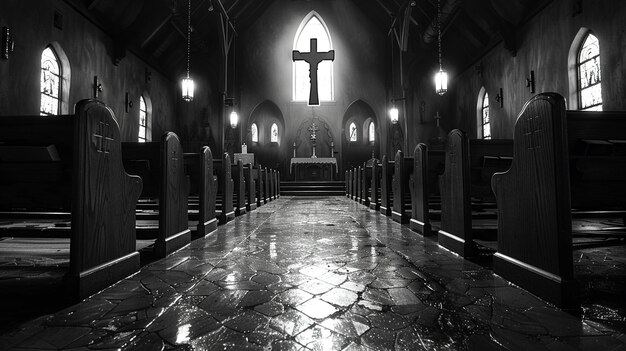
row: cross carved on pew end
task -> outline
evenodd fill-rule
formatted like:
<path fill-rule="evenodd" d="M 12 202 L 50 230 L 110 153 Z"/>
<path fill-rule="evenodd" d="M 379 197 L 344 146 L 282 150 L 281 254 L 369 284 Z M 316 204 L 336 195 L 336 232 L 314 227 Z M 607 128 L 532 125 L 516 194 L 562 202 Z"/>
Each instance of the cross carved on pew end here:
<path fill-rule="evenodd" d="M 541 148 L 538 142 L 539 137 L 543 130 L 539 116 L 532 116 L 527 119 L 523 129 L 523 133 L 526 146 L 526 149 L 531 150 L 535 150 Z"/>
<path fill-rule="evenodd" d="M 115 140 L 111 136 L 111 129 L 109 123 L 102 121 L 98 122 L 98 127 L 96 133 L 92 134 L 92 143 L 96 148 L 98 152 L 102 152 L 106 154 L 110 154 L 110 147 L 109 143 Z"/>

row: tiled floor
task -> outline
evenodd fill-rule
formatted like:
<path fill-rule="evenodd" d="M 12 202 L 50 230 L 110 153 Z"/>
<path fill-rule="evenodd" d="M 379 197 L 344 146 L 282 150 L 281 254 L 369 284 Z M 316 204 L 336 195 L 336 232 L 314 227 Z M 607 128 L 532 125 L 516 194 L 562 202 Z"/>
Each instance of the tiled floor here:
<path fill-rule="evenodd" d="M 30 350 L 73 349 L 118 349 L 157 350 L 161 349 L 234 350 L 384 350 L 456 349 L 567 350 L 572 349 L 611 350 L 626 349 L 626 336 L 597 321 L 581 320 L 558 310 L 496 276 L 488 270 L 454 255 L 385 217 L 343 197 L 321 198 L 282 198 L 218 228 L 216 233 L 142 269 L 139 273 L 64 311 L 34 320 L 0 337 L 0 349 Z"/>

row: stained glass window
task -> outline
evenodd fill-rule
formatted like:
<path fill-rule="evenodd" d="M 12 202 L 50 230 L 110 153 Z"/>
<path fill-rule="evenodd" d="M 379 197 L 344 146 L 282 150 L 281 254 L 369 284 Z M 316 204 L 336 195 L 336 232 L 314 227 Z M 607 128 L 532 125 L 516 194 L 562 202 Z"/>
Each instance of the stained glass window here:
<path fill-rule="evenodd" d="M 273 143 L 277 143 L 278 141 L 279 134 L 278 133 L 278 127 L 276 123 L 273 123 L 270 130 L 271 131 L 270 140 Z"/>
<path fill-rule="evenodd" d="M 144 96 L 140 96 L 139 119 L 139 124 L 138 141 L 141 142 L 146 142 L 147 140 L 147 132 L 148 128 L 147 123 L 147 110 L 145 101 L 143 97 Z"/>
<path fill-rule="evenodd" d="M 60 111 L 61 75 L 59 61 L 55 52 L 51 47 L 47 47 L 42 53 L 41 62 L 41 67 L 40 88 L 41 92 L 40 115 L 58 115 Z"/>
<path fill-rule="evenodd" d="M 368 130 L 368 134 L 369 138 L 368 138 L 370 142 L 374 142 L 375 140 L 375 127 L 374 122 L 370 122 Z"/>
<path fill-rule="evenodd" d="M 483 139 L 491 139 L 490 123 L 489 106 L 489 102 L 488 93 L 485 92 L 483 99 L 482 106 L 482 135 Z"/>
<path fill-rule="evenodd" d="M 258 128 L 255 122 L 251 126 L 251 141 L 253 142 L 257 142 L 259 141 L 258 134 Z"/>
<path fill-rule="evenodd" d="M 357 141 L 358 140 L 357 133 L 357 128 L 355 124 L 356 123 L 351 123 L 349 127 L 350 133 L 350 141 L 353 142 Z"/>
<path fill-rule="evenodd" d="M 599 41 L 593 34 L 589 33 L 582 44 L 578 57 L 579 106 L 581 110 L 591 110 L 602 111 L 601 80 Z"/>
<path fill-rule="evenodd" d="M 332 45 L 330 35 L 326 27 L 315 12 L 311 12 L 302 22 L 306 22 L 297 33 L 295 42 L 294 49 L 303 52 L 310 52 L 310 39 L 313 38 L 317 39 L 317 52 L 326 52 L 332 49 Z M 293 65 L 293 101 L 308 101 L 310 92 L 309 64 L 304 61 L 295 61 Z M 319 63 L 317 72 L 318 84 L 318 95 L 320 101 L 333 101 L 333 84 L 332 61 L 324 60 Z"/>

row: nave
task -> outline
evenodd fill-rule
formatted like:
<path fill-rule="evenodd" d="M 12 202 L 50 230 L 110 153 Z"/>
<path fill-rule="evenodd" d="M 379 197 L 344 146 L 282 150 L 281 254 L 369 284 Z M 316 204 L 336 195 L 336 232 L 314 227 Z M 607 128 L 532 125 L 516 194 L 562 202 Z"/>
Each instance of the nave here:
<path fill-rule="evenodd" d="M 143 268 L 139 272 L 63 311 L 38 318 L 0 336 L 0 349 L 30 350 L 71 349 L 220 349 L 333 350 L 512 349 L 538 350 L 553 349 L 594 349 L 611 350 L 625 347 L 624 330 L 615 330 L 608 324 L 584 314 L 582 319 L 561 311 L 495 275 L 487 268 L 464 259 L 381 214 L 344 197 L 282 197 L 221 226 L 213 233 Z"/>

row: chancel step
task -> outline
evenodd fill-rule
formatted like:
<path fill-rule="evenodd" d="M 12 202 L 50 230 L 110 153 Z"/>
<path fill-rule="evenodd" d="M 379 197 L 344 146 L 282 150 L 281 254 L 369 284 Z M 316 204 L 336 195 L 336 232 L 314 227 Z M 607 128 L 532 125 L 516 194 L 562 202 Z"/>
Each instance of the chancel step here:
<path fill-rule="evenodd" d="M 345 182 L 341 181 L 301 181 L 297 182 L 289 181 L 282 181 L 280 191 L 282 195 L 307 196 L 345 196 Z"/>

